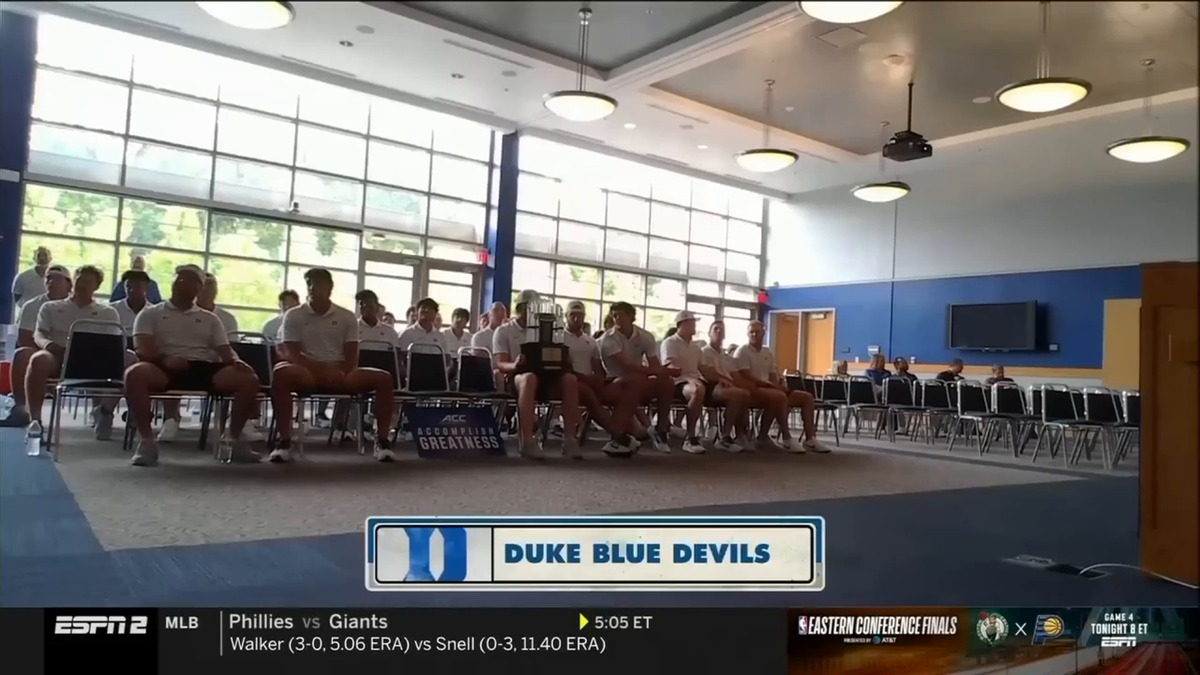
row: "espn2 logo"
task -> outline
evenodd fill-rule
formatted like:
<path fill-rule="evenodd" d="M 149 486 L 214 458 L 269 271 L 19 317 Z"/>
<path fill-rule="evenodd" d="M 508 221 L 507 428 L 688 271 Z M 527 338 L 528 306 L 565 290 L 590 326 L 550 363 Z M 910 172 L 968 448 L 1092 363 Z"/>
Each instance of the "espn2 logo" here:
<path fill-rule="evenodd" d="M 93 635 L 99 634 L 116 635 L 145 635 L 148 631 L 148 616 L 56 616 L 54 634 Z"/>

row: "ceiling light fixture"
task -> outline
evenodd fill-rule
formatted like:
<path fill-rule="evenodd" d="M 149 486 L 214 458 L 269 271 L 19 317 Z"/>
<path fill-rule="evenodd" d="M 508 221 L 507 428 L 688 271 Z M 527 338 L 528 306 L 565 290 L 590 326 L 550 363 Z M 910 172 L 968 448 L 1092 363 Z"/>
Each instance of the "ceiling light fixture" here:
<path fill-rule="evenodd" d="M 830 23 L 843 24 L 849 24 L 865 22 L 892 12 L 905 3 L 898 1 L 821 1 L 807 2 L 801 1 L 797 3 L 803 13 L 817 20 Z"/>
<path fill-rule="evenodd" d="M 1141 63 L 1145 69 L 1146 90 L 1143 102 L 1143 112 L 1145 127 L 1145 135 L 1137 137 L 1123 139 L 1110 144 L 1106 150 L 1109 155 L 1119 160 L 1136 163 L 1153 163 L 1172 158 L 1186 151 L 1190 146 L 1190 142 L 1184 138 L 1153 135 L 1152 94 L 1152 73 L 1155 59 L 1146 59 Z"/>
<path fill-rule="evenodd" d="M 625 129 L 634 129 L 638 126 L 634 123 L 626 123 L 623 125 Z"/>
<path fill-rule="evenodd" d="M 602 94 L 585 91 L 586 60 L 592 10 L 584 6 L 578 13 L 580 19 L 579 46 L 580 53 L 577 74 L 577 88 L 573 90 L 566 90 L 554 92 L 545 96 L 544 103 L 545 107 L 557 116 L 573 122 L 587 122 L 596 121 L 609 116 L 617 109 L 618 103 L 611 97 Z"/>
<path fill-rule="evenodd" d="M 901 181 L 880 181 L 865 184 L 855 187 L 852 191 L 852 195 L 861 200 L 872 203 L 886 203 L 895 201 L 908 195 L 911 191 L 910 185 Z M 885 142 L 887 129 L 889 122 L 883 121 L 881 125 L 880 133 L 881 147 L 879 167 L 881 178 L 885 172 L 885 159 L 882 153 L 882 147 Z"/>
<path fill-rule="evenodd" d="M 211 16 L 232 26 L 250 30 L 267 30 L 281 28 L 291 23 L 295 17 L 295 11 L 290 3 L 282 0 L 272 0 L 268 1 L 208 2 L 195 2 L 199 7 Z"/>
<path fill-rule="evenodd" d="M 784 169 L 796 163 L 799 157 L 795 152 L 770 147 L 769 137 L 774 80 L 765 80 L 763 139 L 762 147 L 745 151 L 737 155 L 736 161 L 743 169 L 755 173 L 770 173 Z"/>
<path fill-rule="evenodd" d="M 1061 110 L 1081 101 L 1090 94 L 1092 86 L 1088 81 L 1075 78 L 1050 76 L 1049 32 L 1050 22 L 1050 6 L 1048 1 L 1044 0 L 1040 4 L 1041 28 L 1040 45 L 1037 62 L 1036 76 L 1032 79 L 1022 80 L 1003 87 L 996 94 L 995 98 L 1003 105 L 1022 112 L 1035 113 L 1045 113 Z"/>
<path fill-rule="evenodd" d="M 696 147 L 700 150 L 706 150 L 710 147 L 709 146 L 704 144 L 701 144 Z"/>

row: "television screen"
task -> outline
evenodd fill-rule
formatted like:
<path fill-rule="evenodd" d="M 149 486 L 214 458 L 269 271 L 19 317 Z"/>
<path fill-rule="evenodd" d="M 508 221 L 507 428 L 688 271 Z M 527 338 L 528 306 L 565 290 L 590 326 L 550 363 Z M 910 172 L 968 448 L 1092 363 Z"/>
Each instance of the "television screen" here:
<path fill-rule="evenodd" d="M 972 350 L 1036 350 L 1036 338 L 1037 302 L 1031 301 L 1016 303 L 948 305 L 948 345 L 949 349 Z"/>

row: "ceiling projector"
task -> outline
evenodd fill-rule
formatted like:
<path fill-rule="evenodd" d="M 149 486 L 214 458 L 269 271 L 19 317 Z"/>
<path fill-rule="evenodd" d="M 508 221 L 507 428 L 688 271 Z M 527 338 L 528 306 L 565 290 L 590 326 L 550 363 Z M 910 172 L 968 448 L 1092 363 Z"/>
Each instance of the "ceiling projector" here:
<path fill-rule="evenodd" d="M 903 162 L 927 158 L 932 156 L 933 149 L 923 136 L 910 130 L 905 130 L 897 133 L 886 143 L 882 150 L 883 157 L 892 161 Z"/>

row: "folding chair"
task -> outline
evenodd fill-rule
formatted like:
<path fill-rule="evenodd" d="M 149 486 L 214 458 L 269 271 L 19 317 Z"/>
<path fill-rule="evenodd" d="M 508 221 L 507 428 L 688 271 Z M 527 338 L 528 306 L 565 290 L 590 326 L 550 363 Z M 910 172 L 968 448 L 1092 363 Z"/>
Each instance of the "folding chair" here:
<path fill-rule="evenodd" d="M 868 412 L 877 415 L 876 423 L 881 424 L 886 413 L 886 407 L 876 401 L 874 382 L 867 377 L 851 376 L 846 384 L 847 397 L 846 406 L 850 413 L 845 421 L 844 434 L 848 433 L 850 420 L 853 419 L 855 426 L 855 440 L 858 440 L 863 413 Z"/>
<path fill-rule="evenodd" d="M 417 343 L 412 345 L 404 357 L 405 366 L 402 386 L 397 393 L 397 412 L 393 433 L 397 435 L 403 422 L 405 409 L 411 404 L 436 404 L 448 399 L 460 399 L 459 395 L 451 390 L 447 365 L 447 355 L 441 346 Z"/>
<path fill-rule="evenodd" d="M 886 428 L 889 439 L 894 444 L 896 440 L 896 432 L 900 422 L 907 416 L 919 414 L 923 409 L 915 403 L 913 384 L 908 378 L 896 377 L 889 377 L 884 380 L 882 390 L 882 405 L 886 407 L 885 418 Z M 883 427 L 877 428 L 876 437 L 878 438 Z"/>
<path fill-rule="evenodd" d="M 991 395 L 992 409 L 993 413 L 1007 420 L 1012 428 L 1008 436 L 1016 440 L 1012 448 L 1014 457 L 1018 457 L 1022 454 L 1030 436 L 1036 431 L 1041 418 L 1030 413 L 1025 390 L 1013 382 L 997 382 L 992 385 Z"/>
<path fill-rule="evenodd" d="M 47 448 L 55 462 L 59 462 L 63 444 L 61 440 L 62 406 L 65 399 L 94 396 L 110 397 L 123 395 L 126 348 L 127 339 L 120 322 L 85 319 L 74 322 L 70 328 L 63 358 L 61 376 L 54 386 L 51 397 L 50 436 L 46 441 Z"/>
<path fill-rule="evenodd" d="M 809 376 L 804 374 L 801 378 L 801 389 L 813 396 L 815 408 L 814 421 L 819 428 L 823 419 L 826 430 L 832 427 L 835 440 L 835 444 L 840 447 L 840 436 L 838 424 L 839 403 L 827 400 L 824 390 L 825 380 Z"/>
<path fill-rule="evenodd" d="M 400 391 L 402 382 L 397 351 L 391 343 L 383 341 L 364 340 L 360 342 L 359 359 L 359 367 L 381 370 L 390 376 L 394 393 Z M 364 442 L 365 434 L 364 415 L 374 397 L 373 393 L 367 392 L 352 398 L 355 409 L 347 413 L 355 416 L 357 432 L 356 444 L 359 454 L 365 454 L 366 450 Z M 331 424 L 330 443 L 336 425 Z"/>
<path fill-rule="evenodd" d="M 1011 434 L 1012 430 L 1005 417 L 997 415 L 991 411 L 987 389 L 982 383 L 972 380 L 963 380 L 956 383 L 958 413 L 952 426 L 947 450 L 952 451 L 957 440 L 965 428 L 964 439 L 969 447 L 973 437 L 981 455 L 988 452 L 996 429 L 995 425 L 999 422 L 1006 424 L 1000 431 L 1006 430 Z M 1011 441 L 1016 445 L 1016 438 Z"/>
<path fill-rule="evenodd" d="M 1114 468 L 1119 461 L 1123 459 L 1134 446 L 1140 447 L 1140 392 L 1136 390 L 1126 390 L 1119 393 L 1122 410 L 1122 423 L 1117 429 L 1116 448 L 1113 459 Z"/>
<path fill-rule="evenodd" d="M 1083 449 L 1089 457 L 1097 440 L 1101 440 L 1108 445 L 1110 452 L 1108 457 L 1111 469 L 1119 460 L 1119 440 L 1121 434 L 1120 429 L 1125 425 L 1122 405 L 1118 393 L 1106 387 L 1086 387 L 1081 390 L 1084 400 L 1084 419 L 1101 426 L 1098 434 L 1090 434 L 1089 445 Z"/>
<path fill-rule="evenodd" d="M 1074 392 L 1065 385 L 1046 384 L 1035 386 L 1035 390 L 1041 391 L 1042 422 L 1032 461 L 1036 460 L 1044 440 L 1048 443 L 1048 447 L 1052 460 L 1060 450 L 1063 454 L 1064 466 L 1070 466 L 1076 463 L 1085 445 L 1092 441 L 1092 435 L 1101 432 L 1101 425 L 1084 419 L 1082 411 L 1076 409 Z M 1104 435 L 1103 460 L 1105 468 L 1111 468 L 1110 453 L 1108 437 Z M 1070 451 L 1066 447 L 1066 431 L 1072 431 L 1073 441 Z"/>
<path fill-rule="evenodd" d="M 948 423 L 954 425 L 958 412 L 956 406 L 951 404 L 949 389 L 944 381 L 933 379 L 916 381 L 914 402 L 920 404 L 920 412 L 916 420 L 916 425 L 912 432 L 914 438 L 921 432 L 927 444 L 932 444 L 934 439 L 940 436 L 942 430 Z"/>
<path fill-rule="evenodd" d="M 253 369 L 259 381 L 258 399 L 270 403 L 271 385 L 273 381 L 273 364 L 272 357 L 273 347 L 264 335 L 250 332 L 230 333 L 230 345 L 237 357 Z M 217 408 L 217 441 L 214 445 L 214 458 L 220 461 L 227 461 L 221 454 L 221 446 L 220 439 L 225 430 L 228 406 L 232 398 L 229 394 L 215 393 L 211 395 L 211 405 Z"/>

